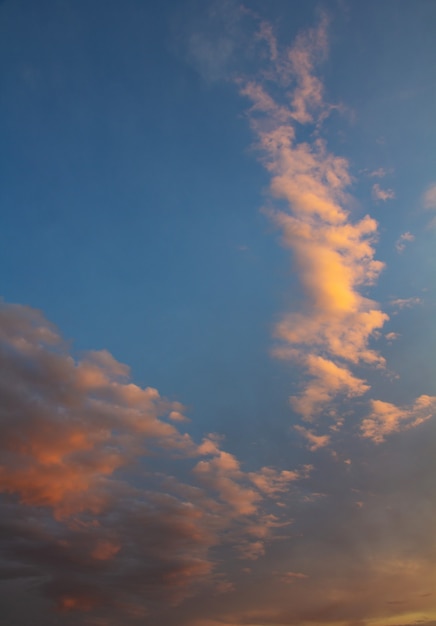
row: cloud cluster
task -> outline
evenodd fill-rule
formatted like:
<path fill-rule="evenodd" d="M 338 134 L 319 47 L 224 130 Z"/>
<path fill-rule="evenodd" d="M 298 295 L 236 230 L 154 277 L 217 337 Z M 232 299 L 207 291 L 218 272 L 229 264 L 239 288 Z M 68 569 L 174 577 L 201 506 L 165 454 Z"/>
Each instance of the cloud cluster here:
<path fill-rule="evenodd" d="M 288 498 L 293 483 L 309 476 L 310 466 L 298 470 L 263 468 L 257 471 L 244 471 L 236 457 L 222 449 L 219 437 L 210 435 L 199 444 L 176 426 L 185 424 L 181 403 L 163 399 L 155 389 L 140 387 L 128 381 L 129 370 L 106 351 L 88 352 L 77 360 L 55 328 L 37 311 L 25 306 L 1 304 L 0 309 L 0 392 L 3 400 L 0 412 L 1 439 L 0 450 L 0 539 L 3 551 L 3 577 L 25 581 L 29 578 L 60 611 L 98 611 L 101 605 L 123 613 L 135 610 L 142 615 L 162 599 L 176 603 L 203 585 L 225 586 L 224 573 L 219 573 L 213 551 L 223 541 L 237 557 L 256 558 L 282 521 L 266 506 Z"/>
<path fill-rule="evenodd" d="M 369 214 L 357 220 L 349 207 L 354 206 L 348 190 L 352 182 L 348 160 L 330 152 L 321 134 L 322 125 L 335 107 L 326 102 L 322 83 L 317 75 L 317 66 L 327 55 L 327 19 L 323 16 L 316 27 L 300 34 L 290 48 L 281 49 L 269 24 L 261 23 L 257 37 L 268 45 L 268 64 L 254 79 L 237 78 L 240 93 L 251 100 L 249 119 L 256 136 L 262 162 L 271 175 L 270 191 L 280 208 L 264 210 L 281 231 L 283 245 L 291 250 L 292 258 L 303 296 L 275 325 L 274 335 L 277 341 L 272 353 L 277 357 L 294 361 L 303 373 L 299 393 L 290 397 L 291 408 L 306 422 L 312 423 L 325 416 L 334 421 L 329 434 L 317 432 L 316 428 L 298 425 L 295 430 L 306 440 L 309 450 L 314 451 L 331 444 L 332 432 L 338 432 L 344 424 L 344 409 L 339 411 L 337 402 L 369 395 L 370 383 L 361 373 L 362 367 L 380 370 L 386 367 L 385 359 L 373 346 L 389 316 L 368 294 L 368 288 L 375 284 L 385 265 L 374 257 L 379 226 Z M 396 430 L 419 425 L 423 420 L 413 418 L 414 410 L 386 409 L 387 402 L 368 400 L 373 411 L 362 427 L 362 436 L 378 441 Z M 374 199 L 384 201 L 395 199 L 395 192 L 376 183 L 371 187 Z M 395 243 L 400 254 L 415 237 L 407 231 Z M 434 186 L 430 186 L 423 199 L 426 209 L 434 206 Z M 402 308 L 418 303 L 418 298 L 395 300 L 390 304 Z M 368 173 L 371 178 L 383 178 L 390 172 L 380 167 Z M 421 397 L 416 400 L 414 407 L 420 407 Z"/>
<path fill-rule="evenodd" d="M 351 182 L 347 160 L 329 153 L 317 130 L 331 109 L 324 101 L 322 84 L 315 74 L 316 63 L 326 54 L 326 20 L 322 19 L 318 27 L 300 35 L 289 50 L 281 52 L 269 31 L 271 65 L 263 81 L 241 81 L 241 93 L 251 99 L 250 119 L 257 136 L 264 163 L 271 174 L 271 193 L 277 199 L 286 201 L 287 210 L 269 210 L 269 215 L 283 232 L 283 244 L 291 250 L 305 299 L 302 311 L 287 313 L 276 326 L 275 335 L 279 342 L 274 352 L 277 357 L 294 359 L 303 366 L 309 378 L 300 394 L 290 399 L 295 411 L 310 421 L 317 415 L 338 395 L 353 397 L 363 395 L 369 388 L 367 382 L 350 372 L 350 365 L 368 364 L 378 367 L 384 367 L 384 358 L 370 346 L 370 340 L 388 319 L 377 303 L 362 294 L 362 287 L 373 285 L 383 268 L 383 263 L 375 259 L 374 243 L 377 237 L 377 222 L 368 215 L 356 222 L 347 208 L 349 201 L 347 189 Z M 288 104 L 275 101 L 268 86 L 278 83 L 285 86 Z M 298 139 L 300 125 L 309 125 L 312 133 L 305 142 Z"/>
<path fill-rule="evenodd" d="M 405 408 L 397 406 L 391 403 L 378 400 L 371 400 L 371 406 L 372 410 L 369 416 L 362 421 L 361 429 L 364 437 L 372 439 L 376 443 L 380 443 L 384 441 L 386 435 L 407 430 L 413 427 L 420 425 L 434 416 L 436 408 L 436 397 L 421 394 L 411 406 Z"/>

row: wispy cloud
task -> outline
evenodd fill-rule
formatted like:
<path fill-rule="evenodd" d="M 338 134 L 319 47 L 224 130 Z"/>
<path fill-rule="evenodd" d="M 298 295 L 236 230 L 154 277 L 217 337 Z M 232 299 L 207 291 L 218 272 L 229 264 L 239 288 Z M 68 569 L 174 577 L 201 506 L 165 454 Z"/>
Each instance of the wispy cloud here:
<path fill-rule="evenodd" d="M 379 168 L 368 173 L 368 176 L 372 178 L 383 178 L 387 175 L 391 173 L 391 170 L 388 170 L 382 167 Z"/>
<path fill-rule="evenodd" d="M 422 205 L 425 210 L 432 211 L 436 210 L 436 183 L 431 183 L 426 190 L 423 195 L 422 200 Z M 434 229 L 436 226 L 436 217 L 433 217 L 430 221 L 427 227 L 429 229 Z"/>
<path fill-rule="evenodd" d="M 436 209 L 436 183 L 431 183 L 423 195 L 423 205 L 425 209 L 429 210 Z"/>
<path fill-rule="evenodd" d="M 390 305 L 400 310 L 418 305 L 422 303 L 422 299 L 418 297 L 414 296 L 415 297 L 403 298 L 397 298 L 390 301 Z"/>
<path fill-rule="evenodd" d="M 410 232 L 406 232 L 401 235 L 400 236 L 396 242 L 395 247 L 398 253 L 402 253 L 406 247 L 406 244 L 414 241 L 415 240 L 415 236 L 411 233 Z"/>
<path fill-rule="evenodd" d="M 389 189 L 384 189 L 377 183 L 373 185 L 372 190 L 372 194 L 374 199 L 383 201 L 391 200 L 395 198 L 395 194 L 394 190 L 387 188 Z"/>

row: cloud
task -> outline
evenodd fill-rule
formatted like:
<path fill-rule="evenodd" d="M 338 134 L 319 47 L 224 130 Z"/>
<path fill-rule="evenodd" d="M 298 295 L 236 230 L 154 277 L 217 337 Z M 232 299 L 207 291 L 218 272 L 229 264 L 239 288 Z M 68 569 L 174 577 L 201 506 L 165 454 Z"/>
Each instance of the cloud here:
<path fill-rule="evenodd" d="M 337 366 L 334 362 L 317 355 L 310 354 L 305 358 L 305 362 L 307 371 L 312 378 L 300 396 L 291 397 L 291 404 L 295 411 L 303 416 L 303 418 L 309 421 L 338 394 L 342 394 L 348 397 L 354 397 L 362 395 L 369 389 L 369 385 L 364 381 L 352 375 L 348 368 Z"/>
<path fill-rule="evenodd" d="M 368 176 L 372 178 L 383 178 L 390 173 L 391 173 L 391 170 L 386 170 L 385 168 L 381 167 L 368 173 Z"/>
<path fill-rule="evenodd" d="M 398 253 L 402 253 L 404 250 L 406 246 L 406 242 L 412 242 L 415 240 L 415 236 L 409 232 L 407 232 L 400 235 L 400 236 L 396 242 L 395 247 Z"/>
<path fill-rule="evenodd" d="M 374 199 L 384 201 L 390 200 L 395 198 L 395 192 L 391 189 L 382 189 L 379 184 L 377 184 L 377 183 L 373 185 L 372 190 L 372 194 Z"/>
<path fill-rule="evenodd" d="M 181 51 L 185 54 L 188 61 L 207 83 L 226 81 L 232 76 L 240 65 L 252 57 L 252 48 L 251 41 L 243 22 L 249 13 L 244 7 L 234 0 L 212 0 L 206 4 L 198 2 L 195 11 L 183 15 L 183 19 L 178 20 L 174 32 L 175 39 L 179 39 L 181 27 L 182 31 Z"/>
<path fill-rule="evenodd" d="M 436 183 L 431 183 L 423 195 L 423 207 L 428 210 L 432 210 L 436 209 Z"/>
<path fill-rule="evenodd" d="M 295 572 L 289 571 L 291 572 L 286 572 L 282 574 L 280 578 L 282 582 L 289 584 L 293 584 L 296 580 L 304 580 L 308 578 L 308 575 L 300 572 Z"/>
<path fill-rule="evenodd" d="M 390 301 L 391 306 L 398 308 L 400 310 L 407 308 L 410 308 L 417 305 L 421 304 L 422 302 L 421 298 L 417 297 L 411 297 L 407 298 L 400 298 L 394 299 Z"/>
<path fill-rule="evenodd" d="M 431 183 L 423 195 L 422 200 L 422 204 L 424 208 L 429 211 L 433 211 L 436 210 L 436 183 Z M 436 226 L 436 218 L 432 218 L 427 226 L 428 229 L 434 229 Z"/>
<path fill-rule="evenodd" d="M 268 503 L 296 492 L 295 483 L 310 476 L 309 465 L 298 470 L 263 467 L 257 471 L 244 471 L 238 458 L 222 449 L 219 436 L 207 436 L 200 445 L 179 428 L 185 424 L 182 404 L 162 398 L 155 388 L 142 388 L 129 381 L 129 369 L 106 351 L 89 352 L 76 359 L 67 343 L 41 313 L 27 306 L 0 304 L 0 309 L 0 391 L 2 398 L 0 413 L 1 438 L 0 447 L 0 540 L 3 550 L 4 576 L 24 585 L 30 574 L 41 597 L 50 600 L 59 611 L 93 613 L 105 607 L 121 617 L 132 611 L 142 615 L 162 603 L 177 603 L 206 585 L 229 589 L 224 573 L 219 574 L 212 550 L 223 543 L 240 556 L 251 559 L 260 556 L 278 528 L 289 521 L 268 513 Z"/>
<path fill-rule="evenodd" d="M 389 318 L 378 304 L 361 293 L 361 288 L 375 283 L 384 265 L 375 258 L 374 244 L 377 238 L 377 222 L 369 216 L 354 222 L 347 207 L 350 201 L 346 188 L 352 183 L 347 160 L 330 153 L 319 134 L 320 125 L 333 108 L 324 101 L 322 84 L 315 72 L 317 64 L 325 57 L 327 50 L 327 20 L 322 18 L 318 26 L 298 36 L 294 45 L 285 51 L 278 49 L 276 44 L 263 80 L 239 79 L 240 93 L 251 100 L 250 119 L 264 165 L 271 175 L 270 191 L 273 197 L 286 203 L 287 209 L 266 211 L 273 222 L 282 230 L 284 246 L 291 249 L 297 273 L 305 298 L 301 311 L 286 313 L 275 327 L 275 336 L 279 342 L 272 352 L 279 358 L 292 359 L 303 365 L 309 378 L 300 395 L 291 398 L 293 409 L 309 420 L 319 413 L 338 393 L 350 397 L 363 394 L 369 389 L 369 385 L 351 373 L 346 363 L 356 365 L 364 363 L 383 368 L 385 359 L 368 345 L 370 340 Z M 311 140 L 301 141 L 297 140 L 297 125 L 311 125 L 315 130 Z M 277 85 L 285 88 L 286 98 L 282 101 L 275 96 Z"/>
<path fill-rule="evenodd" d="M 361 427 L 363 437 L 369 438 L 376 443 L 380 443 L 384 441 L 386 435 L 406 430 L 420 425 L 434 416 L 436 408 L 436 396 L 421 395 L 410 407 L 399 407 L 390 403 L 378 400 L 371 400 L 372 410 L 370 415 L 363 420 Z"/>
<path fill-rule="evenodd" d="M 330 443 L 330 436 L 326 435 L 319 435 L 315 434 L 313 430 L 308 429 L 300 425 L 293 426 L 297 432 L 307 440 L 308 444 L 308 449 L 311 451 L 315 451 L 326 446 Z"/>
<path fill-rule="evenodd" d="M 418 621 L 410 616 L 432 612 L 434 602 L 421 599 L 431 586 L 434 557 L 431 547 L 434 523 L 434 506 L 430 494 L 434 472 L 433 431 L 434 396 L 422 396 L 405 407 L 371 398 L 370 382 L 383 371 L 386 362 L 373 344 L 389 317 L 368 294 L 384 267 L 375 254 L 379 224 L 369 216 L 356 219 L 351 210 L 353 203 L 348 191 L 352 181 L 348 160 L 331 153 L 321 135 L 322 125 L 332 108 L 325 100 L 323 86 L 316 73 L 318 63 L 326 54 L 326 22 L 298 37 L 292 49 L 282 50 L 271 28 L 262 24 L 260 37 L 269 50 L 266 61 L 256 76 L 238 76 L 237 85 L 242 95 L 250 100 L 248 114 L 262 162 L 271 175 L 270 194 L 276 207 L 263 210 L 281 231 L 283 245 L 290 250 L 302 293 L 295 294 L 293 309 L 285 312 L 275 326 L 274 356 L 294 361 L 300 379 L 290 400 L 293 411 L 305 421 L 292 426 L 312 452 L 335 446 L 318 455 L 316 468 L 310 474 L 305 506 L 294 519 L 285 540 L 264 555 L 237 584 L 238 593 L 217 608 L 211 619 L 199 619 L 195 626 L 258 624 L 384 624 L 395 620 L 399 623 Z M 242 484 L 238 467 L 216 462 L 206 468 L 215 482 L 223 475 Z M 276 480 L 280 473 L 259 471 L 253 483 L 261 490 L 287 484 Z M 381 444 L 390 435 L 408 430 L 410 434 L 385 446 L 372 444 L 369 460 L 367 443 Z M 345 403 L 346 399 L 360 398 L 358 412 L 370 407 L 363 421 Z M 245 553 L 258 556 L 265 547 L 255 538 Z M 393 198 L 393 192 L 377 186 L 380 201 Z M 397 299 L 394 306 L 409 306 L 411 299 Z M 386 170 L 374 171 L 372 179 L 384 178 Z M 323 420 L 333 418 L 336 422 L 321 429 Z M 386 339 L 391 342 L 399 335 L 387 332 Z M 360 426 L 359 437 L 351 437 Z M 407 235 L 399 243 L 410 241 Z"/>

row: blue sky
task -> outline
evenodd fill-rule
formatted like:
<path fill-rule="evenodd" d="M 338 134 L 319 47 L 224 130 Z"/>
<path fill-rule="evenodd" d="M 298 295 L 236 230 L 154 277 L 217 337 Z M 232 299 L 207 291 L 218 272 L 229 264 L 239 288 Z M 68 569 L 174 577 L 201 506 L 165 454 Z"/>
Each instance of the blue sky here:
<path fill-rule="evenodd" d="M 4 438 L 0 487 L 3 517 L 1 569 L 6 607 L 5 624 L 44 624 L 107 626 L 144 623 L 224 626 L 333 623 L 341 626 L 434 624 L 434 500 L 432 493 L 435 393 L 435 296 L 436 126 L 435 121 L 436 5 L 429 0 L 292 2 L 162 2 L 158 5 L 136 1 L 6 0 L 0 4 L 1 91 L 0 114 L 2 180 L 0 246 L 2 374 Z"/>

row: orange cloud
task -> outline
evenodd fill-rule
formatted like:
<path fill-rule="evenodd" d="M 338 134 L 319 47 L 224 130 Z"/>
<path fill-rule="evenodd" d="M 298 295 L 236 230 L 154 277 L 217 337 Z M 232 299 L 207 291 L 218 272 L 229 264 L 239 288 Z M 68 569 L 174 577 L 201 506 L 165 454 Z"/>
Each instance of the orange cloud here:
<path fill-rule="evenodd" d="M 391 403 L 378 400 L 371 400 L 372 411 L 368 417 L 364 419 L 361 426 L 362 436 L 371 439 L 376 443 L 380 443 L 384 441 L 385 437 L 390 434 L 403 431 L 418 426 L 434 416 L 436 408 L 436 396 L 421 395 L 410 407 L 399 407 Z"/>
<path fill-rule="evenodd" d="M 315 451 L 326 446 L 330 443 L 330 436 L 326 435 L 319 435 L 315 434 L 313 430 L 310 430 L 300 425 L 293 426 L 298 433 L 306 439 L 308 443 L 308 447 L 310 451 Z"/>
<path fill-rule="evenodd" d="M 107 501 L 106 488 L 107 479 L 118 469 L 131 463 L 135 457 L 146 452 L 147 446 L 157 446 L 189 455 L 196 449 L 192 441 L 163 419 L 173 409 L 180 411 L 180 405 L 168 403 L 153 389 L 143 389 L 118 380 L 127 375 L 128 369 L 106 352 L 87 354 L 82 361 L 76 363 L 66 351 L 62 340 L 40 314 L 25 307 L 3 306 L 0 311 L 1 341 L 8 347 L 6 368 L 2 381 L 4 396 L 2 425 L 3 429 L 2 447 L 8 461 L 0 470 L 0 491 L 17 493 L 25 504 L 52 507 L 57 518 L 85 510 L 99 512 Z M 139 444 L 138 435 L 144 438 Z"/>
<path fill-rule="evenodd" d="M 263 467 L 258 471 L 244 472 L 238 458 L 222 449 L 220 436 L 210 434 L 200 445 L 176 426 L 185 424 L 182 404 L 163 399 L 155 388 L 142 388 L 128 381 L 129 370 L 106 351 L 86 353 L 77 361 L 55 328 L 38 312 L 28 307 L 0 304 L 0 392 L 2 396 L 0 456 L 0 514 L 8 534 L 8 550 L 13 564 L 22 563 L 40 578 L 41 592 L 53 601 L 60 611 L 91 611 L 102 605 L 126 612 L 134 605 L 144 609 L 158 597 L 176 603 L 206 584 L 225 590 L 232 585 L 216 572 L 216 564 L 210 550 L 221 543 L 232 546 L 241 558 L 258 558 L 284 521 L 264 511 L 267 500 L 285 496 L 296 482 L 309 476 L 310 467 L 294 470 Z M 166 468 L 182 463 L 181 478 L 177 479 Z M 160 471 L 152 469 L 157 462 Z"/>
<path fill-rule="evenodd" d="M 294 410 L 303 416 L 303 418 L 309 421 L 327 404 L 336 396 L 341 393 L 348 397 L 354 397 L 362 395 L 369 389 L 369 385 L 364 381 L 352 375 L 350 371 L 344 367 L 340 367 L 333 362 L 317 355 L 310 354 L 306 356 L 304 360 L 308 372 L 312 378 L 310 382 L 306 385 L 303 393 L 298 396 L 291 397 L 291 403 Z"/>
<path fill-rule="evenodd" d="M 274 197 L 286 201 L 287 209 L 266 212 L 283 233 L 283 244 L 292 250 L 293 259 L 305 298 L 301 311 L 287 313 L 276 326 L 275 335 L 279 342 L 273 352 L 280 358 L 293 359 L 305 365 L 309 379 L 300 395 L 291 399 L 292 407 L 306 419 L 311 419 L 340 392 L 349 397 L 364 394 L 369 388 L 368 384 L 351 373 L 344 362 L 354 365 L 365 363 L 379 367 L 384 367 L 384 358 L 369 346 L 369 342 L 388 319 L 378 304 L 361 293 L 361 288 L 375 283 L 384 265 L 375 258 L 374 244 L 377 237 L 377 222 L 368 215 L 358 221 L 353 221 L 348 207 L 350 200 L 346 188 L 352 183 L 347 160 L 329 153 L 323 140 L 315 133 L 313 141 L 297 141 L 295 123 L 318 126 L 332 108 L 324 102 L 322 85 L 315 74 L 316 64 L 325 56 L 327 47 L 326 22 L 323 18 L 318 27 L 298 37 L 293 48 L 270 56 L 271 64 L 264 81 L 245 81 L 241 87 L 241 93 L 251 99 L 250 119 L 265 166 L 271 174 L 271 192 Z M 274 98 L 268 84 L 274 83 L 291 88 L 286 97 L 291 106 Z M 264 36 L 272 37 L 269 31 Z"/>

